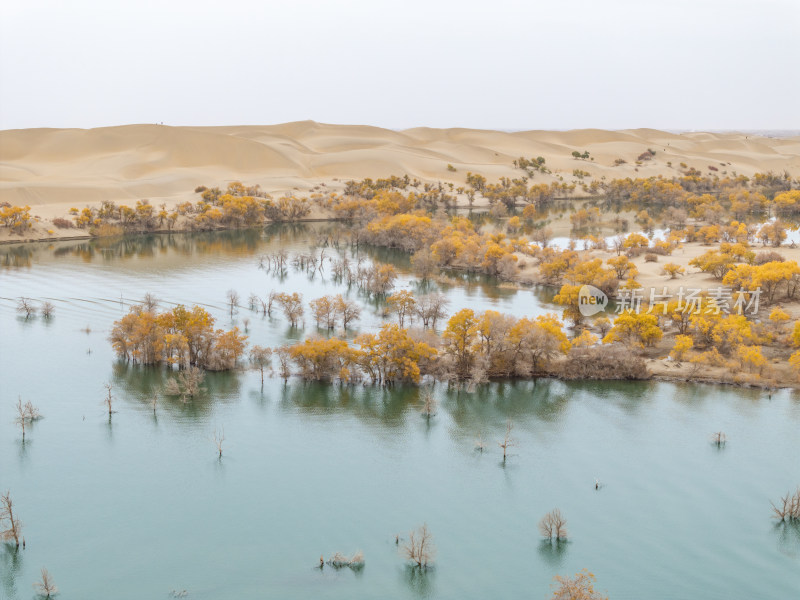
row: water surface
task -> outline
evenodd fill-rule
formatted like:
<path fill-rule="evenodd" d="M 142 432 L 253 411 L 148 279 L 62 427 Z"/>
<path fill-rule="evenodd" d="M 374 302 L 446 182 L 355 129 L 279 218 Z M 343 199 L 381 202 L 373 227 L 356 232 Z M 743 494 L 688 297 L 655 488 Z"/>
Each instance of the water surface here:
<path fill-rule="evenodd" d="M 324 276 L 290 272 L 282 279 L 258 269 L 258 256 L 281 247 L 304 253 L 317 237 L 318 227 L 248 232 L 163 236 L 110 241 L 0 248 L 0 386 L 0 489 L 12 491 L 28 544 L 23 552 L 0 544 L 0 598 L 31 599 L 40 567 L 47 566 L 66 598 L 155 599 L 186 588 L 190 598 L 547 598 L 552 577 L 589 568 L 612 598 L 795 598 L 800 590 L 800 530 L 774 525 L 768 503 L 800 483 L 800 400 L 786 391 L 773 394 L 737 388 L 653 383 L 496 382 L 469 392 L 434 387 L 440 410 L 429 420 L 419 415 L 419 389 L 315 384 L 269 378 L 262 387 L 255 371 L 208 375 L 206 394 L 188 405 L 161 397 L 154 416 L 149 399 L 165 379 L 165 372 L 118 363 L 106 339 L 112 323 L 148 290 L 164 300 L 164 305 L 201 303 L 226 327 L 247 323 L 251 342 L 271 346 L 314 332 L 309 317 L 304 331 L 291 330 L 283 317 L 265 318 L 243 307 L 231 317 L 224 303 L 227 289 L 266 295 L 270 289 L 301 291 L 307 300 L 325 293 L 347 293 L 364 304 L 358 332 L 378 328 L 382 307 Z M 478 277 L 442 288 L 454 308 L 496 309 L 522 316 L 553 311 L 546 294 L 497 288 Z M 436 567 L 423 573 L 406 566 L 394 542 L 425 521 L 437 545 Z M 571 541 L 557 546 L 539 541 L 537 520 L 557 506 L 567 518 Z M 23 444 L 11 410 L 19 395 L 36 403 L 46 418 L 32 426 Z M 363 571 L 315 569 L 319 556 L 361 550 L 367 562 Z M 57 307 L 53 320 L 23 319 L 14 311 L 17 296 L 51 300 Z M 420 290 L 403 257 L 383 251 L 366 257 L 398 264 L 400 288 Z M 498 446 L 510 418 L 517 443 L 505 464 Z M 104 382 L 113 383 L 116 412 L 110 421 L 101 404 Z M 721 450 L 709 444 L 710 433 L 723 429 L 731 441 Z M 222 461 L 209 438 L 222 427 L 226 437 Z M 479 436 L 487 446 L 482 454 L 473 448 Z"/>

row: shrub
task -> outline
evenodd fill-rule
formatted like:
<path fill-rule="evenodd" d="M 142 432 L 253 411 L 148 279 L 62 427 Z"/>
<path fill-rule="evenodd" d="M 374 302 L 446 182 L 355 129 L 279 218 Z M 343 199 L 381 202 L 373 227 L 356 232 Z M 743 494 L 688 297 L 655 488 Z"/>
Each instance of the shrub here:
<path fill-rule="evenodd" d="M 658 258 L 656 254 L 654 253 L 646 253 L 644 257 L 645 262 L 657 262 Z"/>
<path fill-rule="evenodd" d="M 560 376 L 565 379 L 604 379 L 608 380 L 645 379 L 649 376 L 643 359 L 632 354 L 629 349 L 620 345 L 606 346 L 580 347 L 571 349 L 566 359 L 562 365 Z"/>
<path fill-rule="evenodd" d="M 92 236 L 101 237 L 109 237 L 123 235 L 125 230 L 120 226 L 103 223 L 97 227 L 92 228 L 90 232 Z"/>
<path fill-rule="evenodd" d="M 753 264 L 758 265 L 762 265 L 769 262 L 785 262 L 786 259 L 779 253 L 775 251 L 763 251 L 756 254 L 753 260 Z"/>
<path fill-rule="evenodd" d="M 73 223 L 69 220 L 64 218 L 54 218 L 53 221 L 54 226 L 60 229 L 68 229 L 73 227 Z"/>

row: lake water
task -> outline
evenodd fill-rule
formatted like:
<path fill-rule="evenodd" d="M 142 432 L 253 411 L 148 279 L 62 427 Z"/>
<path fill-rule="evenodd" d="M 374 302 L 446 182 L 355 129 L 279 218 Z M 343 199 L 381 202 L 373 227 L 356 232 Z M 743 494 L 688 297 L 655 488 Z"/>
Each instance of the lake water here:
<path fill-rule="evenodd" d="M 158 236 L 125 240 L 0 247 L 0 490 L 10 490 L 28 542 L 25 551 L 0 544 L 0 599 L 30 599 L 42 565 L 48 568 L 66 599 L 119 599 L 168 598 L 171 590 L 188 590 L 188 598 L 365 598 L 548 598 L 552 576 L 590 569 L 613 599 L 796 598 L 800 595 L 800 527 L 776 526 L 768 504 L 800 483 L 800 399 L 791 393 L 660 383 L 495 382 L 470 392 L 434 387 L 440 410 L 432 419 L 422 418 L 417 388 L 326 385 L 267 378 L 262 388 L 257 371 L 208 375 L 206 394 L 188 405 L 162 397 L 154 417 L 148 398 L 164 379 L 163 371 L 118 364 L 106 338 L 112 323 L 148 290 L 165 302 L 206 305 L 223 328 L 249 320 L 250 343 L 275 346 L 313 331 L 310 317 L 303 332 L 291 330 L 281 314 L 269 320 L 242 307 L 231 319 L 224 302 L 227 289 L 264 296 L 272 289 L 303 292 L 306 301 L 326 293 L 345 292 L 364 303 L 359 332 L 380 326 L 379 307 L 323 277 L 291 272 L 282 281 L 258 269 L 258 256 L 281 247 L 304 252 L 324 225 L 251 232 Z M 499 289 L 478 277 L 444 288 L 452 308 L 496 309 L 522 316 L 554 311 L 546 292 Z M 407 567 L 394 541 L 426 522 L 437 546 L 435 568 L 423 572 Z M 540 542 L 536 523 L 556 506 L 567 517 L 570 542 L 556 546 Z M 364 552 L 366 563 L 362 571 L 316 569 L 320 554 Z M 50 300 L 57 307 L 53 320 L 23 319 L 15 311 L 18 296 Z M 29 429 L 24 445 L 12 411 L 18 395 L 38 406 L 45 417 Z M 401 273 L 397 287 L 419 290 L 402 256 L 385 252 L 366 256 L 396 263 Z M 505 464 L 498 446 L 510 418 L 517 443 Z M 115 412 L 110 423 L 101 403 L 106 381 L 114 384 Z M 224 428 L 226 438 L 221 461 L 210 438 L 216 428 Z M 719 450 L 708 439 L 717 429 L 727 432 L 729 443 Z M 473 448 L 480 436 L 487 446 L 482 454 Z"/>

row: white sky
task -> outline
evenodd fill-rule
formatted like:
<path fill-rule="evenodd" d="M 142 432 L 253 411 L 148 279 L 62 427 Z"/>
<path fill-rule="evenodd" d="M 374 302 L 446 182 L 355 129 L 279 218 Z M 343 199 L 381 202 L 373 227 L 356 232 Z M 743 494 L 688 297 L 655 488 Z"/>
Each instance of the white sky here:
<path fill-rule="evenodd" d="M 412 126 L 541 129 L 653 127 L 667 129 L 800 129 L 800 0 L 426 0 L 273 1 L 129 0 L 1 0 L 0 5 L 0 129 L 35 127 L 86 127 L 162 121 L 172 125 L 267 124 L 307 119 L 331 123 L 367 124 L 399 129 Z"/>

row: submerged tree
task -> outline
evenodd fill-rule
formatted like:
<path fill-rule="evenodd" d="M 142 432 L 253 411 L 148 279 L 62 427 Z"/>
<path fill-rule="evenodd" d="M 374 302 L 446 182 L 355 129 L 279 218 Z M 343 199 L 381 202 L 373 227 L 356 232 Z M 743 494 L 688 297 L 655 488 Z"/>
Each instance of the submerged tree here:
<path fill-rule="evenodd" d="M 781 521 L 795 521 L 800 520 L 800 487 L 794 494 L 788 493 L 782 497 L 778 505 L 771 502 L 774 514 L 773 516 Z"/>
<path fill-rule="evenodd" d="M 230 309 L 230 315 L 232 316 L 235 308 L 237 307 L 240 299 L 238 292 L 232 289 L 227 292 L 227 299 Z"/>
<path fill-rule="evenodd" d="M 573 577 L 555 576 L 554 593 L 551 600 L 608 600 L 608 597 L 601 594 L 594 590 L 595 576 L 585 569 Z"/>
<path fill-rule="evenodd" d="M 556 508 L 544 516 L 539 523 L 539 531 L 543 538 L 558 541 L 566 540 L 567 536 L 566 521 L 559 509 Z"/>
<path fill-rule="evenodd" d="M 27 401 L 24 406 L 19 396 L 18 401 L 15 407 L 17 413 L 14 422 L 20 426 L 22 431 L 22 437 L 24 442 L 26 431 L 26 423 L 31 423 L 41 418 L 41 415 L 38 409 L 32 405 L 31 401 Z"/>
<path fill-rule="evenodd" d="M 113 411 L 113 398 L 112 391 L 113 387 L 111 383 L 107 383 L 103 386 L 106 391 L 106 396 L 101 403 L 106 406 L 108 411 L 109 419 L 110 421 Z"/>
<path fill-rule="evenodd" d="M 211 439 L 217 449 L 219 454 L 219 458 L 223 457 L 222 456 L 223 450 L 223 444 L 225 437 L 224 428 L 219 430 L 215 430 Z"/>
<path fill-rule="evenodd" d="M 503 450 L 503 461 L 505 462 L 507 455 L 508 449 L 516 445 L 516 441 L 511 437 L 511 432 L 513 428 L 513 423 L 509 420 L 507 424 L 506 432 L 503 441 L 498 444 Z"/>
<path fill-rule="evenodd" d="M 727 440 L 725 432 L 719 431 L 714 433 L 713 433 L 711 437 L 712 443 L 718 447 L 724 446 Z"/>
<path fill-rule="evenodd" d="M 422 394 L 423 399 L 423 403 L 422 414 L 428 418 L 436 414 L 437 406 L 437 402 L 435 397 L 431 389 L 426 389 Z"/>
<path fill-rule="evenodd" d="M 408 542 L 403 547 L 403 552 L 407 559 L 414 563 L 415 567 L 426 568 L 433 560 L 435 553 L 435 548 L 433 544 L 432 537 L 425 523 L 420 528 L 410 533 Z"/>
<path fill-rule="evenodd" d="M 47 569 L 43 567 L 41 570 L 41 581 L 33 584 L 34 589 L 36 589 L 38 594 L 46 598 L 49 598 L 59 593 L 59 591 Z"/>
<path fill-rule="evenodd" d="M 335 309 L 337 314 L 342 321 L 343 328 L 347 330 L 348 326 L 351 322 L 359 319 L 361 310 L 358 304 L 351 300 L 347 299 L 340 295 L 336 295 L 336 300 Z"/>
<path fill-rule="evenodd" d="M 201 386 L 205 378 L 205 372 L 201 369 L 197 367 L 190 367 L 190 368 L 179 372 L 175 377 L 168 380 L 164 389 L 164 393 L 171 396 L 181 396 L 182 401 L 186 402 L 187 398 L 193 398 L 206 390 Z"/>
<path fill-rule="evenodd" d="M 13 540 L 16 547 L 19 547 L 21 535 L 21 522 L 15 517 L 13 507 L 13 502 L 10 496 L 10 492 L 8 490 L 4 495 L 0 495 L 0 540 Z"/>
<path fill-rule="evenodd" d="M 55 310 L 55 306 L 49 301 L 44 301 L 41 308 L 42 316 L 48 321 L 53 315 Z"/>
<path fill-rule="evenodd" d="M 19 297 L 17 305 L 17 312 L 24 313 L 26 319 L 30 318 L 31 316 L 35 316 L 36 312 L 36 307 L 31 299 L 24 297 Z"/>
<path fill-rule="evenodd" d="M 155 312 L 157 309 L 160 301 L 153 293 L 147 292 L 144 296 L 142 304 L 146 311 Z"/>
<path fill-rule="evenodd" d="M 268 347 L 263 347 L 255 344 L 251 349 L 249 357 L 251 363 L 260 370 L 261 380 L 262 385 L 264 381 L 264 368 L 271 366 L 272 349 Z"/>
<path fill-rule="evenodd" d="M 302 295 L 296 292 L 291 294 L 287 293 L 281 293 L 276 295 L 275 299 L 284 312 L 292 327 L 296 327 L 304 312 L 302 301 Z"/>
<path fill-rule="evenodd" d="M 357 570 L 363 568 L 365 563 L 363 552 L 359 550 L 350 556 L 345 555 L 339 552 L 334 553 L 332 557 L 328 559 L 327 564 L 336 569 L 348 567 L 354 570 Z M 322 564 L 324 560 L 320 559 Z"/>

